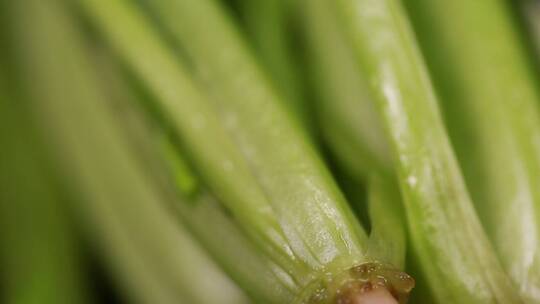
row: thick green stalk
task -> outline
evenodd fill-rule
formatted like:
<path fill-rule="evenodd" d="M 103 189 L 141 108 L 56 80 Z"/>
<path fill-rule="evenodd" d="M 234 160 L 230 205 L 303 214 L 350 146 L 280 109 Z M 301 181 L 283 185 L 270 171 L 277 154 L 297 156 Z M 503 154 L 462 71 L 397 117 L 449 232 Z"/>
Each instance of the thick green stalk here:
<path fill-rule="evenodd" d="M 365 235 L 347 207 L 345 202 L 315 152 L 296 125 L 291 121 L 247 52 L 244 43 L 215 4 L 207 1 L 154 1 L 147 3 L 155 8 L 163 23 L 177 38 L 195 69 L 198 82 L 193 83 L 174 55 L 165 48 L 145 20 L 128 1 L 120 0 L 108 1 L 80 0 L 86 10 L 134 72 L 147 83 L 186 149 L 188 158 L 212 193 L 231 210 L 243 227 L 275 263 L 288 272 L 295 282 L 306 289 L 297 301 L 303 301 L 321 286 L 330 284 L 322 273 L 328 273 L 330 278 L 345 270 L 365 261 Z M 195 85 L 202 85 L 211 98 L 204 97 Z M 330 285 L 328 292 L 334 291 Z"/>
<path fill-rule="evenodd" d="M 135 299 L 142 295 L 149 302 L 177 303 L 184 301 L 190 303 L 243 303 L 247 301 L 243 295 L 215 266 L 178 225 L 173 217 L 163 209 L 159 194 L 147 181 L 143 171 L 138 169 L 114 118 L 110 112 L 109 105 L 97 87 L 97 83 L 74 23 L 66 15 L 59 1 L 24 1 L 19 12 L 20 27 L 17 27 L 22 65 L 36 120 L 43 125 L 43 134 L 59 157 L 61 167 L 85 198 L 81 207 L 84 214 L 88 214 L 90 226 L 114 265 L 119 264 L 121 269 L 134 272 L 119 274 L 127 280 L 132 274 L 140 276 L 131 281 L 129 291 Z M 158 281 L 150 280 L 155 276 L 159 277 Z M 138 257 L 134 252 L 142 252 Z"/>
<path fill-rule="evenodd" d="M 440 95 L 447 124 L 469 188 L 481 219 L 507 272 L 511 277 L 527 303 L 540 303 L 540 186 L 540 120 L 538 105 L 540 99 L 535 76 L 528 61 L 525 47 L 520 41 L 516 25 L 512 21 L 504 1 L 490 0 L 470 2 L 457 0 L 453 2 L 409 0 L 411 14 L 416 22 L 416 29 Z"/>
<path fill-rule="evenodd" d="M 503 270 L 479 222 L 451 147 L 440 116 L 436 98 L 423 61 L 401 3 L 394 0 L 338 0 L 337 4 L 355 48 L 358 61 L 367 78 L 373 97 L 383 116 L 395 156 L 399 182 L 405 204 L 412 241 L 430 285 L 440 303 L 520 303 L 521 299 Z"/>
<path fill-rule="evenodd" d="M 305 30 L 311 41 L 312 64 L 318 80 L 315 86 L 321 93 L 317 105 L 318 118 L 329 148 L 336 156 L 340 165 L 347 174 L 353 177 L 356 184 L 367 183 L 369 188 L 368 202 L 370 219 L 372 227 L 368 249 L 370 257 L 393 264 L 403 269 L 405 256 L 405 225 L 398 187 L 392 182 L 392 160 L 389 146 L 379 115 L 371 97 L 365 78 L 358 68 L 352 46 L 338 20 L 337 15 L 328 1 L 306 1 L 304 6 L 306 19 Z"/>

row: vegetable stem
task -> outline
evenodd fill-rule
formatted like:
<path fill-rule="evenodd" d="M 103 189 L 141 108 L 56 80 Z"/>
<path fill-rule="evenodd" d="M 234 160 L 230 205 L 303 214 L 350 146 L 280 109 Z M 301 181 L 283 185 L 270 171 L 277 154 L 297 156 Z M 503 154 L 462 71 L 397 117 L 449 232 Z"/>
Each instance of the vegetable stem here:
<path fill-rule="evenodd" d="M 518 288 L 527 303 L 540 303 L 540 200 L 540 189 L 537 185 L 540 181 L 540 118 L 538 106 L 540 99 L 535 75 L 532 70 L 526 49 L 519 37 L 518 26 L 512 22 L 512 17 L 504 1 L 485 1 L 473 2 L 457 0 L 447 3 L 417 0 L 409 2 L 409 9 L 416 22 L 416 29 L 441 99 L 441 104 L 455 149 L 463 169 L 467 184 L 481 219 L 506 271 Z"/>
<path fill-rule="evenodd" d="M 397 0 L 338 0 L 336 4 L 355 48 L 358 61 L 367 78 L 372 95 L 381 112 L 395 157 L 399 183 L 405 204 L 411 238 L 420 258 L 421 265 L 436 296 L 441 303 L 521 303 L 520 298 L 502 268 L 480 224 L 467 191 L 440 116 L 436 98 L 424 63 L 403 8 Z"/>

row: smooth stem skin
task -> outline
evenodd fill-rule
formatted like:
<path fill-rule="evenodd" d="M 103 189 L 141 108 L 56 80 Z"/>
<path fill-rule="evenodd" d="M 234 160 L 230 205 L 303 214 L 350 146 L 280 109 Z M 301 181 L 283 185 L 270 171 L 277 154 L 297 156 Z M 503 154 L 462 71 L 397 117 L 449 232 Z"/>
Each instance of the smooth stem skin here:
<path fill-rule="evenodd" d="M 337 14 L 332 9 L 332 5 L 326 1 L 301 1 L 303 5 L 304 29 L 309 41 L 309 49 L 310 63 L 314 76 L 314 88 L 318 94 L 318 98 L 315 102 L 315 110 L 324 140 L 339 160 L 354 178 L 358 180 L 366 180 L 371 172 L 390 172 L 392 168 L 392 162 L 389 144 L 376 107 L 373 103 L 367 85 L 366 80 L 357 66 L 354 52 L 351 43 L 337 18 Z"/>
<path fill-rule="evenodd" d="M 442 122 L 433 88 L 412 31 L 400 2 L 392 0 L 340 0 L 335 3 L 343 17 L 344 24 L 354 44 L 358 61 L 368 80 L 373 97 L 383 116 L 395 157 L 399 183 L 404 201 L 413 245 L 418 254 L 422 268 L 439 303 L 521 303 L 520 296 L 504 272 L 481 226 L 474 209 Z"/>
<path fill-rule="evenodd" d="M 2 149 L 2 156 L 0 160 L 0 181 L 1 187 L 0 198 L 0 260 L 2 291 L 0 297 L 1 303 L 14 304 L 65 304 L 90 302 L 82 273 L 82 265 L 76 247 L 74 228 L 70 223 L 64 201 L 54 188 L 50 176 L 42 162 L 43 157 L 37 153 L 35 138 L 30 130 L 30 123 L 21 113 L 21 100 L 6 97 L 3 85 L 0 89 L 0 145 Z"/>
<path fill-rule="evenodd" d="M 249 56 L 245 54 L 244 44 L 213 2 L 201 1 L 152 1 L 147 4 L 155 8 L 164 24 L 173 31 L 195 67 L 200 78 L 198 85 L 204 85 L 204 92 L 211 94 L 211 99 L 206 99 L 191 80 L 176 58 L 163 44 L 135 7 L 122 0 L 105 1 L 85 0 L 80 2 L 96 24 L 137 75 L 146 81 L 173 125 L 193 165 L 213 194 L 230 209 L 242 227 L 273 261 L 285 270 L 302 286 L 319 277 L 321 271 L 338 272 L 364 261 L 365 250 L 362 246 L 365 235 L 350 213 L 343 198 L 317 155 L 296 125 L 291 121 Z M 208 29 L 223 31 L 218 33 L 208 32 Z"/>
<path fill-rule="evenodd" d="M 540 119 L 538 106 L 540 99 L 535 76 L 530 66 L 525 48 L 521 43 L 517 29 L 503 1 L 494 0 L 469 2 L 457 0 L 452 2 L 415 0 L 408 3 L 423 49 L 439 92 L 447 124 L 470 191 L 481 219 L 499 255 L 503 265 L 527 303 L 540 303 L 540 186 Z"/>
<path fill-rule="evenodd" d="M 368 255 L 370 259 L 392 265 L 398 269 L 404 269 L 406 249 L 406 227 L 404 213 L 398 187 L 392 172 L 392 161 L 389 147 L 380 118 L 369 92 L 367 83 L 358 68 L 352 46 L 338 20 L 336 12 L 332 10 L 330 3 L 322 1 L 305 1 L 303 7 L 306 20 L 305 30 L 311 42 L 312 63 L 319 79 L 317 87 L 321 92 L 321 100 L 317 103 L 318 117 L 330 150 L 334 153 L 340 166 L 351 176 L 356 186 L 366 183 L 368 188 L 368 206 L 371 228 L 368 244 Z M 406 300 L 408 294 L 400 300 Z"/>
<path fill-rule="evenodd" d="M 299 73 L 299 64 L 294 59 L 291 52 L 290 37 L 290 23 L 293 15 L 291 4 L 284 0 L 265 0 L 257 1 L 243 0 L 242 3 L 242 16 L 244 20 L 246 30 L 261 62 L 276 86 L 277 91 L 282 95 L 282 99 L 286 106 L 303 125 L 309 128 L 308 106 L 305 101 L 301 80 Z"/>
<path fill-rule="evenodd" d="M 369 257 L 403 268 L 405 255 L 405 225 L 400 204 L 399 190 L 395 184 L 391 182 L 392 162 L 389 145 L 377 110 L 369 93 L 368 84 L 358 68 L 352 46 L 338 20 L 337 15 L 328 2 L 322 1 L 306 1 L 304 4 L 305 30 L 311 42 L 312 63 L 316 72 L 317 83 L 315 87 L 319 89 L 321 98 L 317 104 L 318 119 L 329 147 L 336 156 L 344 169 L 359 184 L 367 181 L 369 190 L 369 211 L 372 227 L 369 243 Z"/>
<path fill-rule="evenodd" d="M 57 163 L 83 197 L 80 207 L 83 214 L 88 215 L 89 226 L 101 245 L 113 269 L 121 271 L 116 274 L 132 297 L 139 300 L 139 296 L 151 303 L 248 303 L 246 298 L 177 224 L 174 217 L 164 209 L 159 194 L 147 181 L 144 171 L 138 169 L 117 123 L 109 108 L 111 104 L 100 92 L 89 59 L 86 55 L 74 22 L 67 16 L 59 1 L 25 1 L 19 14 L 20 26 L 16 27 L 19 40 L 19 51 L 21 66 L 32 102 L 33 116 L 42 128 L 42 134 L 58 157 Z"/>
<path fill-rule="evenodd" d="M 94 66 L 98 66 L 101 81 L 115 100 L 115 108 L 119 112 L 122 129 L 139 166 L 148 174 L 148 182 L 157 186 L 163 194 L 163 207 L 178 215 L 182 222 L 235 282 L 257 303 L 287 303 L 292 301 L 299 288 L 278 265 L 273 264 L 271 260 L 266 259 L 239 228 L 201 184 L 198 177 L 189 169 L 188 162 L 182 155 L 182 150 L 155 117 L 150 116 L 134 103 L 140 96 L 134 92 L 119 71 L 116 63 L 106 53 L 100 55 Z"/>

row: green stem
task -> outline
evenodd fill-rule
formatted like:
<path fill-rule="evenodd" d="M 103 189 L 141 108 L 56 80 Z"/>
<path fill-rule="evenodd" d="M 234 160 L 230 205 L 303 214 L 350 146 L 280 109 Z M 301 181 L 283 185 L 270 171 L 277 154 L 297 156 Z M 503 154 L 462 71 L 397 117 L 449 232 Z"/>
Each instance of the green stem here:
<path fill-rule="evenodd" d="M 352 46 L 338 20 L 337 15 L 330 4 L 323 1 L 311 1 L 305 3 L 306 30 L 312 44 L 312 63 L 319 79 L 315 87 L 319 89 L 321 97 L 317 104 L 319 120 L 329 147 L 336 156 L 341 167 L 352 177 L 357 186 L 367 182 L 369 195 L 368 199 L 369 215 L 372 225 L 368 248 L 369 255 L 372 259 L 392 264 L 403 269 L 406 250 L 405 223 L 397 185 L 393 182 L 391 153 L 380 118 L 371 96 L 364 76 L 358 68 Z"/>
<path fill-rule="evenodd" d="M 502 268 L 481 226 L 474 209 L 442 122 L 433 89 L 413 34 L 401 4 L 393 0 L 339 0 L 337 4 L 355 48 L 358 61 L 368 80 L 373 97 L 381 112 L 395 156 L 399 183 L 405 204 L 412 241 L 420 259 L 421 266 L 439 302 L 444 303 L 521 303 L 520 298 Z"/>
<path fill-rule="evenodd" d="M 462 166 L 466 180 L 480 217 L 505 269 L 519 289 L 527 303 L 540 303 L 540 191 L 538 185 L 540 181 L 540 118 L 538 106 L 540 99 L 535 76 L 530 66 L 525 47 L 504 1 L 482 1 L 475 3 L 459 0 L 447 3 L 417 0 L 409 3 L 419 37 L 441 99 L 441 104 L 455 149 Z"/>

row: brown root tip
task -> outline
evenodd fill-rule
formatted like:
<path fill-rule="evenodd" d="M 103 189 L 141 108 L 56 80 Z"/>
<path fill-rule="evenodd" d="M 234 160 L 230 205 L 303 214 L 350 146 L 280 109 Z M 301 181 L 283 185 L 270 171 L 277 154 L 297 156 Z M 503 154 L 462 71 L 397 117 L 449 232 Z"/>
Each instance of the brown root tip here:
<path fill-rule="evenodd" d="M 402 304 L 406 303 L 410 292 L 414 287 L 415 283 L 414 279 L 405 273 L 398 270 L 390 265 L 376 262 L 368 262 L 351 268 L 348 270 L 336 275 L 332 275 L 329 279 L 317 281 L 311 288 L 306 288 L 301 296 L 293 303 L 300 304 L 398 304 Z"/>
<path fill-rule="evenodd" d="M 398 304 L 398 300 L 392 295 L 382 282 L 378 282 L 374 284 L 371 282 L 360 284 L 357 282 L 346 284 L 343 289 L 339 290 L 334 303 L 337 304 Z"/>
<path fill-rule="evenodd" d="M 394 298 L 386 288 L 378 288 L 369 292 L 358 293 L 349 298 L 347 302 L 343 302 L 341 303 L 360 304 L 398 304 L 397 300 Z"/>

